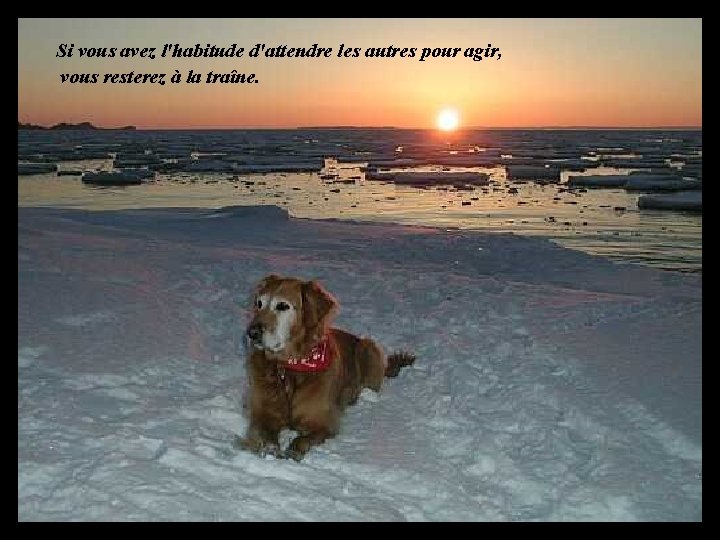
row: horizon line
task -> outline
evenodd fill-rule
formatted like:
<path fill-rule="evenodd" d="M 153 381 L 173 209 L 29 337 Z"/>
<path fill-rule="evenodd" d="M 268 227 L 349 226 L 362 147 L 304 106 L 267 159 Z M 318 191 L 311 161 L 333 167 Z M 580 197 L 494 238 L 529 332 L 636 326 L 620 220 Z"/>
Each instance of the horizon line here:
<path fill-rule="evenodd" d="M 260 127 L 256 126 L 218 127 L 140 127 L 130 124 L 114 127 L 102 127 L 96 126 L 89 121 L 71 122 L 64 121 L 48 126 L 30 122 L 22 124 L 49 129 L 60 124 L 77 125 L 85 123 L 90 124 L 98 130 L 119 130 L 130 127 L 138 131 L 221 131 L 244 130 L 360 130 L 416 130 L 439 131 L 436 127 L 365 126 L 361 125 L 329 125 L 272 127 L 266 126 Z M 560 125 L 542 125 L 540 126 L 478 126 L 458 127 L 454 132 L 459 132 L 471 130 L 702 130 L 702 125 L 685 126 L 681 125 L 639 126 L 620 126 L 574 125 L 570 126 Z"/>

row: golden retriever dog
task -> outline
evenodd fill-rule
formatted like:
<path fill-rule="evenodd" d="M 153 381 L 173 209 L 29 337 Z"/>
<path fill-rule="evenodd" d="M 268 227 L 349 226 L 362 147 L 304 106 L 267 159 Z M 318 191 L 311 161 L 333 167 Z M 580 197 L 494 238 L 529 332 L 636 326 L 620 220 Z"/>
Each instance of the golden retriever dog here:
<path fill-rule="evenodd" d="M 342 330 L 330 327 L 330 322 L 339 307 L 337 301 L 317 282 L 270 275 L 260 281 L 253 296 L 252 319 L 247 328 L 250 349 L 247 361 L 249 384 L 248 406 L 249 426 L 245 438 L 236 437 L 235 446 L 262 455 L 270 454 L 282 458 L 301 460 L 311 447 L 319 444 L 338 433 L 341 417 L 345 407 L 356 402 L 363 388 L 379 391 L 385 377 L 395 377 L 403 366 L 411 365 L 416 357 L 406 352 L 395 353 L 386 358 L 381 348 L 369 338 L 361 338 Z M 284 451 L 279 448 L 278 436 L 283 429 L 294 430 L 297 434 Z"/>

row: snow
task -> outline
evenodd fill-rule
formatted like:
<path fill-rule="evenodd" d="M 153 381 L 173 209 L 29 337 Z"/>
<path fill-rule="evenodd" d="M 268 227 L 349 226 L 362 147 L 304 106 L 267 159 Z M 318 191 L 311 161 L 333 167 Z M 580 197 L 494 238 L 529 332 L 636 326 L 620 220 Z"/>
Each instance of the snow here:
<path fill-rule="evenodd" d="M 23 521 L 702 521 L 702 277 L 617 263 L 563 248 L 540 238 L 405 226 L 291 218 L 278 207 L 235 207 L 220 209 L 155 209 L 108 212 L 18 207 L 18 520 Z M 419 359 L 375 394 L 368 390 L 347 410 L 339 436 L 313 449 L 301 463 L 238 452 L 230 442 L 248 426 L 242 408 L 246 387 L 242 339 L 251 287 L 268 272 L 319 279 L 342 303 L 337 326 L 375 338 L 386 350 L 411 349 Z"/>

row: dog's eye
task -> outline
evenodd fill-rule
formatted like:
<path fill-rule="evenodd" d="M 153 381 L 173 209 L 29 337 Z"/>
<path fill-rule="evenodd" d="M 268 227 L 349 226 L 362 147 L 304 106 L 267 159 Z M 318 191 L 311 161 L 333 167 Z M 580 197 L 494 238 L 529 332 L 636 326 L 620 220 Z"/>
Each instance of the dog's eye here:
<path fill-rule="evenodd" d="M 291 307 L 285 302 L 279 302 L 276 306 L 276 310 L 280 311 L 284 311 L 289 309 Z"/>
<path fill-rule="evenodd" d="M 262 309 L 263 304 L 262 301 L 263 300 L 257 299 L 255 303 L 255 304 L 258 309 Z"/>

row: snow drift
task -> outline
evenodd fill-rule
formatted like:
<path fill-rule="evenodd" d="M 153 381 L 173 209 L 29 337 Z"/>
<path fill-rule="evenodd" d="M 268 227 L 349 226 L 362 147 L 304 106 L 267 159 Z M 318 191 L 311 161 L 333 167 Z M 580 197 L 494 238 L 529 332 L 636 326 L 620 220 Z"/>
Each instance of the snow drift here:
<path fill-rule="evenodd" d="M 276 207 L 216 210 L 179 209 L 100 212 L 18 207 L 18 520 L 50 520 L 473 521 L 697 521 L 702 519 L 701 277 L 627 266 L 559 247 L 542 239 L 403 226 L 293 219 Z M 301 464 L 233 451 L 230 440 L 247 427 L 242 405 L 246 383 L 241 342 L 248 296 L 255 281 L 270 272 L 320 279 L 342 304 L 337 326 L 373 337 L 387 349 L 410 348 L 419 357 L 415 365 L 387 383 L 380 395 L 368 391 L 347 412 L 339 436 L 312 450 Z"/>

